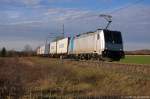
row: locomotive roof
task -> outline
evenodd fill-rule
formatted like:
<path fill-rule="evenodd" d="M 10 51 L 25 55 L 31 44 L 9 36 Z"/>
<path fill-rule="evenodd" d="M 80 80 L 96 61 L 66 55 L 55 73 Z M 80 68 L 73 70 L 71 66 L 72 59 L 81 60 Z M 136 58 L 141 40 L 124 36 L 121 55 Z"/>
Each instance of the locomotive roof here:
<path fill-rule="evenodd" d="M 95 31 L 91 31 L 84 33 L 82 33 L 75 36 L 77 37 L 86 36 L 86 35 L 95 33 L 95 32 L 100 30 L 103 31 L 109 31 L 116 32 L 120 32 L 118 31 L 111 30 L 105 29 L 98 29 Z"/>
<path fill-rule="evenodd" d="M 76 37 L 85 36 L 83 35 L 92 34 L 94 33 L 98 30 L 104 30 L 102 29 L 98 29 L 95 31 L 91 31 L 83 33 L 76 35 Z"/>

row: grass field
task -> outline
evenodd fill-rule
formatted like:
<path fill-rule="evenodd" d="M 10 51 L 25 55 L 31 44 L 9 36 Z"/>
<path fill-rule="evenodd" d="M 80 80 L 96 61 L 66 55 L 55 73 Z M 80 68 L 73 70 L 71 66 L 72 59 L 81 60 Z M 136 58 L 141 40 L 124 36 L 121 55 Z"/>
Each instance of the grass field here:
<path fill-rule="evenodd" d="M 52 91 L 51 95 L 73 95 L 71 96 L 78 95 L 84 95 L 88 96 L 95 95 L 99 96 L 100 95 L 150 95 L 150 67 L 148 66 L 127 66 L 129 65 L 124 66 L 113 64 L 96 64 L 84 62 L 72 61 L 60 61 L 59 59 L 55 59 L 36 57 L 24 57 L 20 58 L 0 58 L 0 88 L 3 87 L 10 89 L 11 87 L 15 87 L 19 88 L 19 92 L 25 92 L 20 90 L 20 89 L 25 88 L 42 88 L 43 91 L 48 95 L 46 92 L 49 92 L 49 90 L 53 90 Z M 6 93 L 9 93 L 10 90 L 7 90 Z M 53 92 L 54 89 L 58 89 L 54 91 Z"/>
<path fill-rule="evenodd" d="M 148 56 L 144 55 L 126 55 L 125 59 L 123 59 L 119 62 L 126 63 L 140 64 L 150 64 L 150 54 L 149 56 L 147 55 Z"/>

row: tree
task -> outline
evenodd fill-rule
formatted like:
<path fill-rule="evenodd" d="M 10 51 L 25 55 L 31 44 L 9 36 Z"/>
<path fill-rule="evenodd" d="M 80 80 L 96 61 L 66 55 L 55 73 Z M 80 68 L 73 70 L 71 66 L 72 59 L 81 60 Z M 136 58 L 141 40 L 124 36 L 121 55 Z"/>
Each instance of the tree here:
<path fill-rule="evenodd" d="M 32 47 L 29 45 L 25 45 L 24 48 L 24 52 L 32 52 Z"/>
<path fill-rule="evenodd" d="M 32 47 L 30 45 L 26 45 L 25 44 L 24 49 L 23 51 L 25 56 L 31 56 L 33 53 Z"/>
<path fill-rule="evenodd" d="M 6 57 L 7 53 L 6 48 L 4 46 L 1 51 L 1 55 L 2 57 Z"/>
<path fill-rule="evenodd" d="M 12 57 L 13 57 L 17 56 L 17 52 L 14 50 L 11 50 L 7 51 L 7 56 Z"/>

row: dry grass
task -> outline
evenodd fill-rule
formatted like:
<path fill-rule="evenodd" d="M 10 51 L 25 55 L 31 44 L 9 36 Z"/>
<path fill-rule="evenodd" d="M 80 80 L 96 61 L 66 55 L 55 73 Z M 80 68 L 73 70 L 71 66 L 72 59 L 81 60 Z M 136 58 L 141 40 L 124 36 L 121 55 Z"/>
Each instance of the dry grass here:
<path fill-rule="evenodd" d="M 19 90 L 23 89 L 24 88 L 34 88 L 39 87 L 47 93 L 50 89 L 52 94 L 63 95 L 150 95 L 150 69 L 145 69 L 145 67 L 134 68 L 130 67 L 131 68 L 126 67 L 116 66 L 108 66 L 104 64 L 103 65 L 95 64 L 80 63 L 72 61 L 66 61 L 62 62 L 62 61 L 55 59 L 43 58 L 33 57 L 27 58 L 23 57 L 25 58 L 1 58 L 0 61 L 0 86 L 1 88 L 5 86 L 9 89 L 9 88 L 14 87 L 20 88 Z M 142 72 L 139 71 L 141 70 Z"/>

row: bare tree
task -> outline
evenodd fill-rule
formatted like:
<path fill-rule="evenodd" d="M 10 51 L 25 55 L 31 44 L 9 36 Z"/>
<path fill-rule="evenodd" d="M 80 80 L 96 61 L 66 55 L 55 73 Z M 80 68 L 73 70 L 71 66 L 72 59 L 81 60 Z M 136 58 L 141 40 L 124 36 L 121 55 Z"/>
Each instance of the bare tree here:
<path fill-rule="evenodd" d="M 27 44 L 26 46 L 25 44 L 23 51 L 25 56 L 31 56 L 33 53 L 32 47 L 31 46 Z"/>
<path fill-rule="evenodd" d="M 31 46 L 27 44 L 27 45 L 24 46 L 24 52 L 31 52 L 32 51 L 32 47 Z"/>

